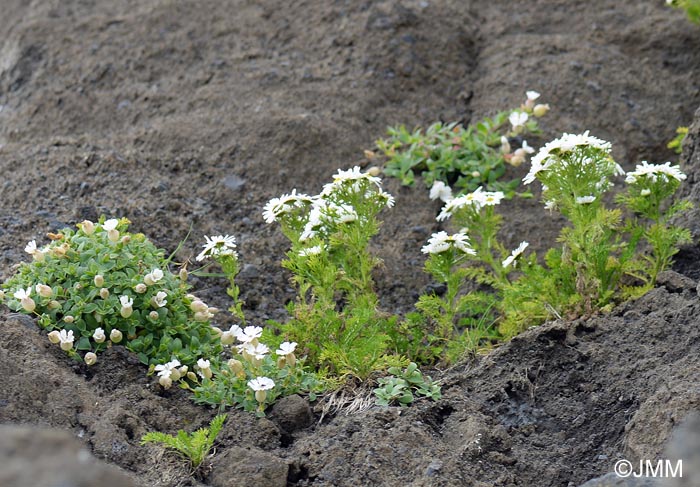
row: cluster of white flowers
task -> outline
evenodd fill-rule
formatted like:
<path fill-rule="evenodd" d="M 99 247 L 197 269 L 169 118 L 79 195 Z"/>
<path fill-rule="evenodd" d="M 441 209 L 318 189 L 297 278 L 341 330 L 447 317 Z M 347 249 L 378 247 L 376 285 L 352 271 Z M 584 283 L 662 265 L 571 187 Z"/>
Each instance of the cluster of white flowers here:
<path fill-rule="evenodd" d="M 187 294 L 185 297 L 191 302 L 189 306 L 191 311 L 194 312 L 194 317 L 195 321 L 201 322 L 205 322 L 210 320 L 219 310 L 213 307 L 210 307 L 200 299 L 195 296 L 191 294 Z"/>
<path fill-rule="evenodd" d="M 378 169 L 373 168 L 364 173 L 358 165 L 351 169 L 338 171 L 333 177 L 333 181 L 325 185 L 320 195 L 312 196 L 297 194 L 295 189 L 291 194 L 272 199 L 265 206 L 263 210 L 263 217 L 268 224 L 277 220 L 282 215 L 289 212 L 295 208 L 310 206 L 299 241 L 306 241 L 322 233 L 326 225 L 332 224 L 336 225 L 356 222 L 360 217 L 352 205 L 342 202 L 342 197 L 336 196 L 344 192 L 357 193 L 364 190 L 366 198 L 377 198 L 388 207 L 393 207 L 395 201 L 393 196 L 383 191 L 381 187 L 381 179 L 377 177 Z"/>
<path fill-rule="evenodd" d="M 523 240 L 516 249 L 511 252 L 511 255 L 506 258 L 502 263 L 503 269 L 508 267 L 515 262 L 518 257 L 522 254 L 529 245 L 529 243 Z"/>
<path fill-rule="evenodd" d="M 361 190 L 362 186 L 360 183 L 363 181 L 367 181 L 373 184 L 381 191 L 381 179 L 374 174 L 374 171 L 363 172 L 359 166 L 355 166 L 351 169 L 345 170 L 339 169 L 337 173 L 333 176 L 333 182 L 325 184 L 320 196 L 328 196 L 342 188 L 350 188 L 352 191 L 357 192 Z"/>
<path fill-rule="evenodd" d="M 165 364 L 156 365 L 154 370 L 158 373 L 159 381 L 160 385 L 164 388 L 167 389 L 171 387 L 173 382 L 179 380 L 187 375 L 189 370 L 186 365 L 182 365 L 176 358 Z"/>
<path fill-rule="evenodd" d="M 308 257 L 314 255 L 318 255 L 322 253 L 326 248 L 326 244 L 321 244 L 299 250 L 298 255 L 302 257 Z"/>
<path fill-rule="evenodd" d="M 545 144 L 531 160 L 531 168 L 527 175 L 524 177 L 523 181 L 526 185 L 534 182 L 538 173 L 547 170 L 551 165 L 555 163 L 556 159 L 552 157 L 553 153 L 563 153 L 572 151 L 575 147 L 586 146 L 596 148 L 609 153 L 612 148 L 610 143 L 589 135 L 589 130 L 581 134 L 572 134 L 564 133 L 561 138 L 552 141 Z M 617 166 L 617 173 L 624 176 L 624 172 L 621 167 Z"/>
<path fill-rule="evenodd" d="M 642 163 L 636 166 L 635 171 L 627 173 L 627 176 L 625 180 L 626 183 L 631 184 L 635 183 L 641 178 L 647 178 L 654 182 L 655 182 L 660 178 L 667 180 L 673 178 L 680 182 L 686 179 L 687 177 L 681 170 L 679 166 L 671 166 L 671 162 L 667 162 L 659 165 L 650 164 L 646 161 L 642 161 Z"/>
<path fill-rule="evenodd" d="M 484 191 L 482 187 L 478 187 L 474 192 L 451 199 L 444 205 L 440 213 L 437 217 L 438 222 L 448 219 L 456 211 L 462 208 L 471 207 L 477 211 L 483 207 L 498 205 L 504 197 L 504 193 L 499 191 L 495 192 Z"/>
<path fill-rule="evenodd" d="M 291 194 L 285 195 L 272 199 L 264 206 L 263 215 L 266 223 L 272 223 L 276 221 L 278 217 L 290 211 L 296 207 L 302 207 L 313 202 L 314 198 L 304 194 L 297 194 L 296 189 L 293 189 Z"/>
<path fill-rule="evenodd" d="M 236 248 L 235 237 L 227 235 L 221 235 L 217 236 L 205 236 L 206 243 L 203 245 L 204 249 L 196 258 L 197 261 L 202 261 L 208 257 L 214 257 L 226 255 L 231 255 L 238 259 L 238 254 L 234 249 Z"/>
<path fill-rule="evenodd" d="M 454 248 L 466 254 L 475 255 L 476 253 L 470 245 L 469 239 L 467 235 L 463 233 L 459 233 L 452 235 L 448 235 L 445 231 L 441 231 L 433 234 L 426 245 L 421 250 L 422 252 L 428 254 L 438 254 Z"/>

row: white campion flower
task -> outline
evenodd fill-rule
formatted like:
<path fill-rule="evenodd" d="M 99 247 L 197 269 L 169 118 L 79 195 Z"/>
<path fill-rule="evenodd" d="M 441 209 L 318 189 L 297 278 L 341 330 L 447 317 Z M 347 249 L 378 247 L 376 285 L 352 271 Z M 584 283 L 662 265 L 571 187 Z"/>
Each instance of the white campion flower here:
<path fill-rule="evenodd" d="M 149 286 L 153 285 L 164 277 L 163 271 L 155 267 L 151 272 L 144 276 L 144 283 Z"/>
<path fill-rule="evenodd" d="M 157 372 L 159 377 L 165 377 L 169 378 L 173 380 L 178 380 L 179 378 L 175 379 L 172 377 L 174 372 L 181 364 L 176 358 L 167 363 L 163 364 L 156 365 L 154 370 Z M 177 369 L 177 375 L 180 375 L 180 371 Z"/>
<path fill-rule="evenodd" d="M 74 341 L 73 331 L 71 330 L 66 331 L 65 329 L 61 329 L 59 333 L 59 339 L 61 350 L 68 351 L 72 349 Z"/>
<path fill-rule="evenodd" d="M 204 249 L 196 258 L 197 261 L 201 261 L 208 257 L 214 257 L 222 255 L 232 255 L 237 258 L 238 254 L 234 249 L 237 247 L 235 243 L 235 237 L 227 235 L 220 235 L 211 237 L 205 236 L 206 243 L 203 245 Z"/>
<path fill-rule="evenodd" d="M 167 293 L 163 291 L 160 291 L 152 298 L 151 302 L 154 307 L 159 308 L 166 306 L 167 302 Z"/>
<path fill-rule="evenodd" d="M 525 108 L 529 110 L 533 108 L 535 100 L 536 100 L 541 96 L 538 92 L 530 90 L 526 92 L 526 97 Z"/>
<path fill-rule="evenodd" d="M 448 235 L 445 231 L 440 231 L 432 235 L 427 244 L 420 250 L 424 253 L 429 254 L 438 254 L 446 251 L 453 247 L 467 254 L 475 255 L 477 253 L 470 246 L 468 236 L 460 233 L 452 235 Z"/>
<path fill-rule="evenodd" d="M 586 196 L 576 197 L 575 202 L 580 205 L 593 203 L 596 199 L 596 197 L 592 195 L 588 195 Z"/>
<path fill-rule="evenodd" d="M 304 194 L 297 194 L 295 189 L 293 189 L 291 194 L 286 194 L 279 197 L 269 200 L 263 209 L 263 217 L 266 223 L 272 223 L 276 221 L 278 217 L 288 212 L 295 207 L 300 207 L 313 202 L 314 198 Z"/>
<path fill-rule="evenodd" d="M 237 337 L 240 342 L 245 343 L 250 343 L 257 339 L 261 337 L 263 331 L 262 327 L 254 326 L 246 326 L 243 330 Z"/>
<path fill-rule="evenodd" d="M 325 249 L 325 244 L 320 244 L 307 248 L 306 248 L 299 250 L 298 255 L 302 257 L 308 257 L 314 255 L 318 255 L 322 253 Z"/>
<path fill-rule="evenodd" d="M 223 345 L 230 345 L 234 343 L 234 342 L 243 331 L 240 326 L 233 324 L 229 330 L 222 333 L 220 338 Z"/>
<path fill-rule="evenodd" d="M 118 219 L 110 219 L 105 221 L 102 225 L 103 229 L 107 231 L 115 230 L 118 225 L 119 221 Z"/>
<path fill-rule="evenodd" d="M 211 365 L 209 360 L 202 359 L 198 359 L 197 364 L 199 371 L 200 376 L 207 379 L 211 379 L 213 374 L 210 367 Z"/>
<path fill-rule="evenodd" d="M 51 287 L 40 283 L 35 286 L 36 293 L 41 296 L 44 297 L 48 298 L 52 296 L 53 294 L 53 290 Z"/>
<path fill-rule="evenodd" d="M 38 248 L 35 240 L 31 240 L 26 246 L 24 250 L 34 258 L 34 260 L 43 261 L 45 257 L 45 250 Z"/>
<path fill-rule="evenodd" d="M 433 184 L 430 190 L 429 196 L 431 200 L 439 199 L 446 203 L 453 199 L 452 188 L 443 182 L 438 180 L 433 183 Z"/>
<path fill-rule="evenodd" d="M 503 268 L 509 267 L 525 250 L 529 246 L 529 242 L 523 241 L 516 249 L 511 252 L 511 255 L 506 258 L 502 263 Z"/>
<path fill-rule="evenodd" d="M 120 313 L 123 318 L 128 318 L 132 315 L 133 311 L 133 299 L 125 295 L 119 297 L 121 306 Z"/>
<path fill-rule="evenodd" d="M 106 337 L 104 331 L 101 327 L 98 327 L 94 332 L 92 337 L 96 343 L 103 343 L 106 339 Z"/>
<path fill-rule="evenodd" d="M 30 297 L 32 291 L 31 286 L 24 289 L 20 289 L 13 294 L 16 299 L 20 300 L 20 303 L 24 310 L 30 313 L 34 311 L 36 307 L 34 300 Z"/>
<path fill-rule="evenodd" d="M 280 344 L 279 348 L 276 352 L 277 355 L 284 356 L 294 353 L 295 350 L 297 346 L 297 342 L 284 342 Z"/>
<path fill-rule="evenodd" d="M 273 389 L 276 386 L 273 380 L 267 377 L 260 377 L 250 380 L 248 383 L 249 388 L 256 392 L 259 391 L 264 391 Z"/>
<path fill-rule="evenodd" d="M 522 131 L 525 125 L 529 118 L 528 113 L 519 111 L 513 111 L 509 116 L 509 121 L 511 124 L 514 132 L 518 133 Z"/>

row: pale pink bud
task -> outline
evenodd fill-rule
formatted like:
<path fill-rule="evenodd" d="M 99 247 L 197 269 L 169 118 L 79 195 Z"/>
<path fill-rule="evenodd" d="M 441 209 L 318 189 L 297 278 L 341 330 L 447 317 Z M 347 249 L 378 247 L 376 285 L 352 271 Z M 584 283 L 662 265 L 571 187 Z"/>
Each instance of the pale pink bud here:
<path fill-rule="evenodd" d="M 147 289 L 147 288 L 146 284 L 142 283 L 140 283 L 135 286 L 135 291 L 140 294 L 145 293 Z"/>
<path fill-rule="evenodd" d="M 101 288 L 104 284 L 104 278 L 102 275 L 98 274 L 93 279 L 95 286 Z"/>
<path fill-rule="evenodd" d="M 169 389 L 172 385 L 172 379 L 169 377 L 165 376 L 161 376 L 159 379 L 159 384 L 165 389 Z"/>
<path fill-rule="evenodd" d="M 536 117 L 541 117 L 545 115 L 550 109 L 550 106 L 547 104 L 539 104 L 534 107 L 533 111 L 533 115 Z"/>
<path fill-rule="evenodd" d="M 95 227 L 94 223 L 89 220 L 84 220 L 83 222 L 79 224 L 79 226 L 86 235 L 90 235 L 94 233 Z"/>
<path fill-rule="evenodd" d="M 49 333 L 48 332 L 48 337 L 49 341 L 53 344 L 58 344 L 60 341 L 60 333 L 55 330 Z"/>
<path fill-rule="evenodd" d="M 44 284 L 37 284 L 35 287 L 36 291 L 40 296 L 45 297 L 47 298 L 52 296 L 53 292 L 52 288 Z"/>
<path fill-rule="evenodd" d="M 63 321 L 67 323 L 73 323 L 74 321 L 74 317 L 71 315 L 66 315 L 65 317 L 64 315 Z"/>
<path fill-rule="evenodd" d="M 109 297 L 110 293 L 108 289 L 106 288 L 101 288 L 99 294 L 102 299 L 106 299 Z"/>

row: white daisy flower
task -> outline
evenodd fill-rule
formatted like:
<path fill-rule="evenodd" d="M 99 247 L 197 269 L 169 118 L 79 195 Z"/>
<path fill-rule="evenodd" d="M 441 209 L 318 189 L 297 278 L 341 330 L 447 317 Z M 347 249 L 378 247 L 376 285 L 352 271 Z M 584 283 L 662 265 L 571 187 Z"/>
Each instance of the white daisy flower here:
<path fill-rule="evenodd" d="M 302 249 L 298 252 L 298 255 L 302 257 L 307 257 L 313 255 L 317 255 L 321 253 L 325 250 L 325 246 L 324 244 L 320 244 L 320 245 L 313 246 L 308 248 Z"/>
<path fill-rule="evenodd" d="M 263 217 L 266 223 L 272 223 L 276 221 L 278 217 L 295 207 L 299 207 L 313 202 L 314 198 L 311 197 L 305 194 L 297 194 L 295 189 L 293 189 L 291 194 L 279 196 L 281 197 L 271 199 L 263 208 Z"/>
<path fill-rule="evenodd" d="M 575 202 L 580 205 L 593 203 L 596 199 L 596 197 L 592 195 L 587 195 L 589 196 L 576 197 Z"/>
<path fill-rule="evenodd" d="M 529 246 L 529 242 L 523 241 L 516 249 L 512 251 L 511 255 L 506 258 L 502 263 L 502 267 L 506 268 L 512 264 L 525 250 Z"/>
<path fill-rule="evenodd" d="M 204 249 L 196 258 L 197 261 L 201 261 L 208 257 L 213 257 L 221 255 L 233 255 L 237 258 L 237 253 L 232 249 L 236 249 L 235 237 L 227 235 L 226 236 L 220 235 L 211 237 L 205 236 L 206 243 L 203 245 Z"/>
<path fill-rule="evenodd" d="M 452 235 L 448 235 L 444 230 L 433 234 L 426 245 L 421 250 L 422 252 L 428 254 L 438 254 L 446 251 L 453 247 L 467 254 L 475 255 L 476 253 L 471 247 L 467 235 L 459 233 Z"/>

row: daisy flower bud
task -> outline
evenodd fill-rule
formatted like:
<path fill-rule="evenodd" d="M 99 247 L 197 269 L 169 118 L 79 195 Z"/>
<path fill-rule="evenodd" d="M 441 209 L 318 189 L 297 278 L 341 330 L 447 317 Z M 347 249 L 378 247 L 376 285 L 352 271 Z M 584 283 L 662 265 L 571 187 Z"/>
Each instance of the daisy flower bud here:
<path fill-rule="evenodd" d="M 550 106 L 547 104 L 539 104 L 534 107 L 533 111 L 533 115 L 536 117 L 541 117 L 545 115 L 550 109 Z"/>
<path fill-rule="evenodd" d="M 109 290 L 106 288 L 101 288 L 99 292 L 100 297 L 103 299 L 103 300 L 108 298 L 110 294 Z"/>
<path fill-rule="evenodd" d="M 147 288 L 146 284 L 142 283 L 140 283 L 135 286 L 135 292 L 142 294 L 146 292 Z"/>
<path fill-rule="evenodd" d="M 86 235 L 91 235 L 93 234 L 95 229 L 95 225 L 92 221 L 88 220 L 84 220 L 84 221 L 77 225 Z"/>
<path fill-rule="evenodd" d="M 94 332 L 93 334 L 93 338 L 96 343 L 103 343 L 106 339 L 106 337 L 102 328 L 98 327 Z"/>
<path fill-rule="evenodd" d="M 67 315 L 63 317 L 63 321 L 70 324 L 74 322 L 74 317 L 71 315 Z"/>
<path fill-rule="evenodd" d="M 159 315 L 157 311 L 151 311 L 149 314 L 149 318 L 154 321 L 159 319 Z"/>
<path fill-rule="evenodd" d="M 121 331 L 117 329 L 113 329 L 110 333 L 110 340 L 114 343 L 118 343 L 122 341 L 123 337 L 123 335 Z"/>
<path fill-rule="evenodd" d="M 35 287 L 36 292 L 41 296 L 47 298 L 52 296 L 53 292 L 52 288 L 44 284 L 37 284 Z"/>
<path fill-rule="evenodd" d="M 159 384 L 165 389 L 169 389 L 172 385 L 172 380 L 170 377 L 166 376 L 160 376 L 159 379 Z"/>
<path fill-rule="evenodd" d="M 103 287 L 104 283 L 104 278 L 102 275 L 98 274 L 93 279 L 95 286 L 100 288 Z"/>
<path fill-rule="evenodd" d="M 84 359 L 85 363 L 89 366 L 96 364 L 97 358 L 96 354 L 92 352 L 89 352 L 85 354 Z"/>
<path fill-rule="evenodd" d="M 48 337 L 49 341 L 53 344 L 58 344 L 60 341 L 60 335 L 58 331 L 55 330 L 48 333 Z"/>

